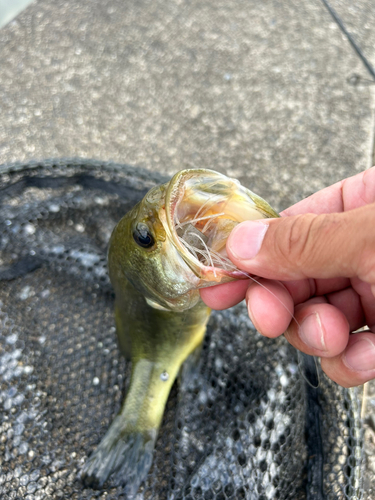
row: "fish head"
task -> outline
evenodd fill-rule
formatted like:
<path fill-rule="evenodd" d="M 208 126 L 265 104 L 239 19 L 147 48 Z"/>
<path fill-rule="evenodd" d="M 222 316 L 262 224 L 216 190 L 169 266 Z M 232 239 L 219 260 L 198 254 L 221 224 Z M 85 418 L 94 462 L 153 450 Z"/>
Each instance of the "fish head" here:
<path fill-rule="evenodd" d="M 194 306 L 199 299 L 198 283 L 199 279 L 185 262 L 172 240 L 168 237 L 163 223 L 159 215 L 164 213 L 166 191 L 169 183 L 153 188 L 147 193 L 143 200 L 122 218 L 113 231 L 109 246 L 108 257 L 110 278 L 116 293 L 121 293 L 121 283 L 124 277 L 144 296 L 149 305 L 157 308 L 178 311 L 186 310 Z"/>
<path fill-rule="evenodd" d="M 123 217 L 114 230 L 109 247 L 109 268 L 111 280 L 116 290 L 121 288 L 121 280 L 124 276 L 145 298 L 150 305 L 174 311 L 184 311 L 194 306 L 199 301 L 199 288 L 215 285 L 238 279 L 249 278 L 246 274 L 236 268 L 229 260 L 226 254 L 226 241 L 233 228 L 240 222 L 270 217 L 278 217 L 277 213 L 262 199 L 243 186 L 236 180 L 211 170 L 203 169 L 190 169 L 178 172 L 168 183 L 153 188 L 146 195 L 130 212 Z"/>

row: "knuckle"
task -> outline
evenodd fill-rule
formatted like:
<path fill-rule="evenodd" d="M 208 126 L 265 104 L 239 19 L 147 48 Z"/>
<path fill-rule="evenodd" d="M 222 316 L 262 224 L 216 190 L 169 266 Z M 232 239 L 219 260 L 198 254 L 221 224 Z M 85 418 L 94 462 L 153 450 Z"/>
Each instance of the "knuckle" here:
<path fill-rule="evenodd" d="M 358 274 L 361 279 L 371 285 L 375 285 L 375 256 L 373 252 L 364 252 L 361 261 L 361 265 L 362 269 L 359 269 Z"/>
<path fill-rule="evenodd" d="M 316 231 L 317 226 L 322 224 L 320 223 L 319 216 L 312 214 L 305 214 L 291 218 L 289 227 L 287 231 L 283 227 L 283 233 L 280 239 L 277 239 L 279 246 L 278 250 L 280 253 L 282 258 L 291 264 L 296 268 L 304 268 L 308 262 L 312 257 L 312 252 L 314 251 L 314 247 L 313 237 Z"/>

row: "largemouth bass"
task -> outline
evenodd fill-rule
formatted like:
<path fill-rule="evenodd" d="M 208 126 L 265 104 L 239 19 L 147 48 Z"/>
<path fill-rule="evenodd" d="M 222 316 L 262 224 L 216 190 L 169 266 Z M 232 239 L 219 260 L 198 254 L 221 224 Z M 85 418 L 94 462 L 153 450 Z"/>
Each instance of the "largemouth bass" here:
<path fill-rule="evenodd" d="M 227 237 L 237 224 L 244 221 L 279 216 L 267 203 L 235 180 L 210 170 L 197 169 L 180 171 L 167 183 L 150 190 L 141 202 L 122 218 L 113 231 L 109 245 L 108 260 L 110 278 L 115 291 L 115 312 L 118 340 L 122 353 L 133 361 L 130 384 L 123 406 L 95 451 L 84 465 L 82 477 L 86 485 L 101 487 L 110 475 L 115 483 L 124 485 L 128 496 L 134 495 L 151 467 L 153 451 L 169 393 L 184 361 L 198 350 L 203 340 L 210 311 L 200 299 L 199 288 L 249 277 L 234 267 L 227 257 L 225 247 Z"/>

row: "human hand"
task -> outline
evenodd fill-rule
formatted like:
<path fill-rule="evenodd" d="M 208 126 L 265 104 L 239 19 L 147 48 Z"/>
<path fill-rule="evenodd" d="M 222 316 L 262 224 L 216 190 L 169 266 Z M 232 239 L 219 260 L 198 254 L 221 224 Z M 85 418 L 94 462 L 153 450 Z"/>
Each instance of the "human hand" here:
<path fill-rule="evenodd" d="M 256 277 L 261 285 L 249 280 L 238 281 L 199 290 L 203 301 L 212 309 L 222 309 L 230 307 L 246 298 L 249 315 L 257 330 L 267 337 L 274 338 L 283 333 L 292 345 L 307 354 L 321 357 L 321 367 L 331 379 L 346 387 L 359 385 L 375 377 L 375 167 L 337 183 L 318 192 L 284 211 L 281 219 L 266 219 L 241 223 L 232 232 L 227 242 L 227 254 L 237 267 Z M 370 328 L 366 332 L 351 333 L 366 325 Z"/>

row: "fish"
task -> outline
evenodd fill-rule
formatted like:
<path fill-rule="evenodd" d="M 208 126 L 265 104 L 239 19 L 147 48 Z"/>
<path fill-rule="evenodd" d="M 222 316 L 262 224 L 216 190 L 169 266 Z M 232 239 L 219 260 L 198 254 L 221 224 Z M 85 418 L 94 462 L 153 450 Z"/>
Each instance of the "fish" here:
<path fill-rule="evenodd" d="M 197 358 L 205 335 L 207 322 L 211 311 L 200 299 L 199 288 L 250 277 L 232 265 L 226 253 L 226 240 L 235 226 L 246 220 L 280 217 L 267 202 L 234 179 L 209 169 L 187 169 L 176 173 L 169 182 L 152 188 L 139 203 L 122 218 L 114 228 L 108 247 L 108 270 L 115 294 L 115 321 L 120 352 L 132 362 L 130 385 L 120 411 L 97 447 L 83 466 L 81 477 L 86 486 L 102 488 L 109 477 L 114 484 L 123 486 L 128 497 L 134 496 L 150 470 L 155 445 L 169 393 L 184 364 Z"/>

